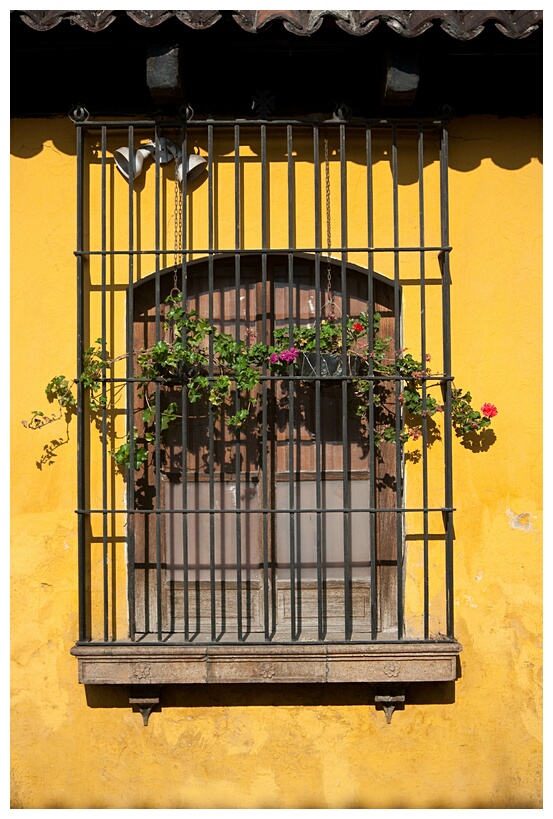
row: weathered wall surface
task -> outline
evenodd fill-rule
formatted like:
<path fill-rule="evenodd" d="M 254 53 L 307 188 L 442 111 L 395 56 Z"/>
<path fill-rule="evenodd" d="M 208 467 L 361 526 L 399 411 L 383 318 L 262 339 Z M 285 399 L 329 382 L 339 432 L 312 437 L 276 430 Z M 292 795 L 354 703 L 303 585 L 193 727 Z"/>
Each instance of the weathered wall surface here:
<path fill-rule="evenodd" d="M 456 636 L 463 645 L 461 678 L 450 689 L 413 689 L 411 700 L 387 725 L 382 712 L 366 704 L 362 686 L 304 692 L 236 687 L 172 692 L 146 729 L 121 692 L 87 691 L 77 683 L 77 662 L 68 654 L 77 637 L 76 429 L 61 422 L 33 432 L 21 426 L 33 409 L 48 409 L 43 387 L 54 374 L 75 375 L 75 171 L 73 126 L 63 121 L 14 121 L 12 141 L 12 215 L 11 346 L 12 806 L 23 808 L 264 808 L 406 808 L 537 807 L 541 805 L 541 332 L 541 203 L 540 122 L 475 118 L 454 122 L 451 129 L 450 174 L 453 367 L 458 385 L 471 390 L 477 406 L 488 400 L 500 409 L 493 426 L 497 439 L 487 451 L 473 453 L 454 440 L 455 494 L 455 590 Z M 409 196 L 413 180 L 405 179 L 402 195 Z"/>

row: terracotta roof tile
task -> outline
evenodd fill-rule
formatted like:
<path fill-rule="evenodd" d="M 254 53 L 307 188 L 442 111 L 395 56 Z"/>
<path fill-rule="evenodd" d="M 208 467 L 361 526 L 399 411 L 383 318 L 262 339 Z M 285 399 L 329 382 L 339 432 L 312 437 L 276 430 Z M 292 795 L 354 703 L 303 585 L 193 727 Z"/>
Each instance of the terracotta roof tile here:
<path fill-rule="evenodd" d="M 251 33 L 256 33 L 273 21 L 281 22 L 285 29 L 294 34 L 307 36 L 317 32 L 326 17 L 333 19 L 338 27 L 350 34 L 359 36 L 367 34 L 380 24 L 386 25 L 404 37 L 416 37 L 437 24 L 452 37 L 459 40 L 469 40 L 479 35 L 487 24 L 493 25 L 507 37 L 518 39 L 526 37 L 539 28 L 543 21 L 543 10 L 498 11 L 453 11 L 449 10 L 409 11 L 290 10 L 286 11 L 252 10 L 232 11 L 232 17 L 240 27 Z M 26 24 L 38 31 L 48 31 L 66 19 L 91 32 L 103 30 L 119 16 L 127 15 L 140 26 L 154 27 L 173 17 L 196 30 L 208 28 L 216 24 L 226 12 L 211 10 L 189 10 L 183 11 L 24 11 L 16 12 Z"/>

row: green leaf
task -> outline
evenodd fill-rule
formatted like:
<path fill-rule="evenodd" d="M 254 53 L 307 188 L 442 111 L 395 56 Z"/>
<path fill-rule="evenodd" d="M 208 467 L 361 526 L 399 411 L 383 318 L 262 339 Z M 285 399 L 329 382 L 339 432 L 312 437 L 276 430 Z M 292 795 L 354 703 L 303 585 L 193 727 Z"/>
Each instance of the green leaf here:
<path fill-rule="evenodd" d="M 143 411 L 142 415 L 144 423 L 148 424 L 152 423 L 155 418 L 155 412 L 156 414 L 155 406 L 147 406 Z"/>

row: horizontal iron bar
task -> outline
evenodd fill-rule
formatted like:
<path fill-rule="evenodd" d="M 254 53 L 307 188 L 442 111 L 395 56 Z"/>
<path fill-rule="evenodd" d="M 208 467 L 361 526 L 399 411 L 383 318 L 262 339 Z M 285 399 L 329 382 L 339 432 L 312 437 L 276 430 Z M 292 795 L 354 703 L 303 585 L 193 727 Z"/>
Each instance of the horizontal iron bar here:
<path fill-rule="evenodd" d="M 193 255 L 202 254 L 212 256 L 227 255 L 267 255 L 303 253 L 319 253 L 326 257 L 331 253 L 385 253 L 411 252 L 415 253 L 426 252 L 451 252 L 452 246 L 445 245 L 419 246 L 402 246 L 398 246 L 366 247 L 368 246 L 359 247 L 343 246 L 328 248 L 315 247 L 263 248 L 252 249 L 232 248 L 194 248 L 190 249 L 182 248 L 177 248 L 169 250 L 88 250 L 74 251 L 74 255 L 78 257 L 99 256 L 116 256 L 120 255 L 129 256 L 158 255 L 156 256 Z M 340 261 L 333 259 L 335 263 Z"/>
<path fill-rule="evenodd" d="M 422 640 L 406 639 L 390 640 L 376 639 L 339 641 L 335 640 L 310 640 L 282 641 L 260 640 L 222 641 L 205 641 L 197 642 L 193 640 L 176 641 L 167 639 L 159 641 L 145 640 L 138 639 L 133 641 L 129 640 L 125 641 L 117 640 L 104 642 L 98 641 L 77 641 L 75 645 L 88 647 L 119 646 L 157 646 L 164 645 L 171 646 L 190 645 L 194 647 L 207 647 L 216 645 L 231 646 L 241 646 L 248 645 L 252 646 L 265 645 L 277 646 L 304 645 L 310 646 L 317 645 L 325 646 L 362 645 L 419 645 L 454 644 L 458 641 L 454 638 L 444 636 L 443 638 Z M 170 632 L 171 637 L 176 634 L 181 632 Z"/>
<path fill-rule="evenodd" d="M 84 515 L 97 514 L 115 514 L 148 515 L 152 514 L 165 515 L 182 514 L 186 515 L 205 514 L 213 515 L 226 514 L 250 515 L 257 514 L 278 514 L 345 513 L 427 513 L 431 512 L 444 513 L 456 511 L 456 507 L 413 507 L 405 508 L 401 507 L 383 508 L 366 507 L 328 508 L 303 508 L 287 509 L 258 508 L 252 509 L 211 509 L 207 508 L 167 509 L 146 509 L 142 510 L 134 509 L 75 509 L 76 514 Z M 188 481 L 188 485 L 193 484 L 195 481 Z"/>
<path fill-rule="evenodd" d="M 344 381 L 379 381 L 412 380 L 414 376 L 383 374 L 381 375 L 330 376 L 276 375 L 260 375 L 259 383 L 271 381 L 298 381 L 302 382 L 333 381 L 337 383 Z M 161 384 L 174 383 L 187 383 L 182 379 L 175 377 L 160 378 L 155 379 L 149 378 L 106 378 L 96 378 L 99 383 L 157 383 Z M 448 376 L 444 374 L 418 375 L 415 380 L 441 382 L 454 380 L 454 376 Z M 207 380 L 215 382 L 219 376 L 206 376 Z M 229 375 L 230 381 L 235 381 L 237 376 Z M 73 383 L 79 383 L 79 379 L 73 379 Z"/>
<path fill-rule="evenodd" d="M 113 121 L 95 120 L 74 121 L 75 125 L 86 130 L 94 130 L 98 128 L 107 128 L 111 130 L 125 130 L 130 127 L 136 128 L 154 128 L 181 127 L 185 125 L 188 130 L 208 126 L 232 127 L 237 126 L 244 127 L 253 126 L 279 126 L 296 125 L 306 127 L 325 126 L 346 126 L 350 129 L 375 128 L 380 127 L 384 128 L 393 126 L 412 128 L 421 126 L 431 128 L 440 127 L 447 124 L 450 120 L 433 118 L 411 119 L 365 119 L 357 118 L 353 121 L 342 120 L 333 118 L 273 119 L 269 120 L 257 119 L 215 119 L 187 120 L 183 118 L 171 120 L 123 120 Z"/>

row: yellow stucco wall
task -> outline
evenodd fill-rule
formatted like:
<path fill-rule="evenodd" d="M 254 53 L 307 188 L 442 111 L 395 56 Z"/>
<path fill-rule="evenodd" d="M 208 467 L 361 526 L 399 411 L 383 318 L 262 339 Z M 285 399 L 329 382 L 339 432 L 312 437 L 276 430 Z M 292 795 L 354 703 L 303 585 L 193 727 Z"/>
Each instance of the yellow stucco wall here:
<path fill-rule="evenodd" d="M 350 685 L 346 696 L 305 695 L 301 706 L 285 689 L 271 698 L 251 689 L 174 691 L 146 729 L 139 715 L 131 712 L 123 693 L 86 692 L 77 682 L 77 661 L 68 653 L 77 638 L 76 428 L 58 423 L 34 433 L 21 425 L 32 409 L 47 408 L 43 387 L 54 374 L 75 375 L 75 171 L 73 126 L 64 120 L 13 122 L 11 188 L 11 564 L 12 806 L 24 808 L 178 808 L 398 808 L 540 807 L 541 801 L 541 579 L 542 572 L 541 419 L 541 130 L 539 121 L 475 118 L 455 121 L 451 126 L 450 173 L 453 368 L 459 385 L 471 390 L 477 406 L 488 400 L 500 408 L 494 424 L 497 440 L 487 452 L 471 453 L 454 440 L 455 494 L 455 634 L 462 644 L 461 673 L 450 702 L 426 702 L 423 690 L 387 724 L 382 713 L 363 703 L 364 688 Z M 49 459 L 46 448 L 53 439 L 60 443 Z M 408 178 L 400 196 L 414 196 Z"/>

